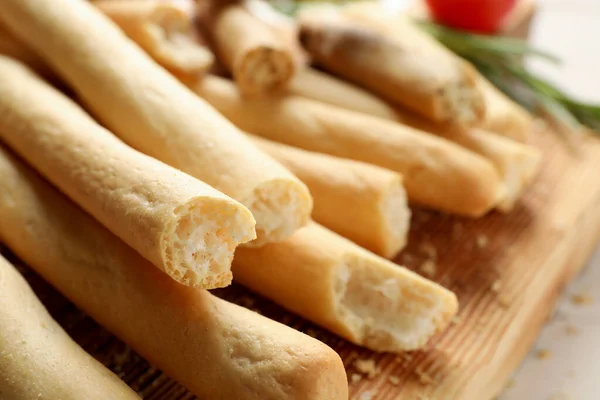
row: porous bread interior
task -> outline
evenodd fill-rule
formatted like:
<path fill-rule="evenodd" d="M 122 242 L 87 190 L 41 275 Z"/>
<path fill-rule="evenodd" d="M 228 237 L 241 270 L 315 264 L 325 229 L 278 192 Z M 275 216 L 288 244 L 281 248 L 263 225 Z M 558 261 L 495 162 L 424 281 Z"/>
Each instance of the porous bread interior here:
<path fill-rule="evenodd" d="M 447 122 L 470 126 L 481 120 L 481 115 L 480 110 L 485 107 L 483 97 L 476 85 L 471 82 L 468 76 L 463 76 L 462 78 L 445 83 L 444 87 L 440 90 L 441 107 L 440 111 L 443 117 L 443 120 Z"/>
<path fill-rule="evenodd" d="M 386 238 L 384 253 L 385 257 L 392 258 L 406 245 L 407 235 L 409 229 L 411 212 L 407 204 L 407 200 L 406 191 L 399 180 L 397 183 L 393 185 L 383 198 L 379 206 L 381 211 L 380 213 L 383 217 L 382 223 L 383 227 L 382 231 L 385 232 Z"/>
<path fill-rule="evenodd" d="M 415 350 L 424 346 L 430 337 L 445 327 L 456 312 L 456 302 L 452 293 L 408 271 L 404 274 L 387 273 L 375 267 L 367 257 L 353 255 L 345 258 L 344 263 L 339 266 L 338 278 L 334 290 L 338 315 L 359 343 L 373 350 L 394 352 Z"/>
<path fill-rule="evenodd" d="M 504 197 L 498 204 L 497 209 L 503 212 L 507 212 L 511 211 L 521 195 L 526 186 L 530 184 L 539 170 L 541 162 L 541 153 L 535 149 L 530 151 L 523 152 L 504 163 L 502 174 L 504 185 L 506 189 Z"/>
<path fill-rule="evenodd" d="M 255 238 L 255 232 L 248 219 L 234 202 L 230 204 L 221 200 L 202 198 L 197 198 L 177 208 L 174 212 L 175 217 L 170 227 L 164 233 L 162 239 L 163 258 L 167 269 L 165 272 L 178 282 L 190 286 L 198 286 L 206 288 L 215 288 L 227 286 L 232 282 L 231 263 L 235 249 L 240 244 Z"/>
<path fill-rule="evenodd" d="M 250 247 L 257 247 L 269 243 L 282 241 L 308 222 L 312 211 L 312 199 L 305 185 L 299 181 L 288 179 L 273 179 L 258 186 L 253 190 L 252 197 L 249 201 L 243 202 L 250 210 L 256 219 L 256 225 L 257 239 L 246 245 Z"/>
<path fill-rule="evenodd" d="M 236 72 L 236 80 L 241 80 L 240 85 L 242 89 L 258 89 L 268 91 L 283 87 L 292 77 L 294 70 L 294 63 L 293 59 L 285 50 L 264 46 L 260 46 L 246 53 L 235 68 Z"/>

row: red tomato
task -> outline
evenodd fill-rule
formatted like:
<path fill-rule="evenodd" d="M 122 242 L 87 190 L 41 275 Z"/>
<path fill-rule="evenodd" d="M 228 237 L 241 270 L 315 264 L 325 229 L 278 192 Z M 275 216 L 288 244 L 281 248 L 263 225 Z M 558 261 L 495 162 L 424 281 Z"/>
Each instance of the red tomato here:
<path fill-rule="evenodd" d="M 426 0 L 433 17 L 437 22 L 453 28 L 482 33 L 492 33 L 496 32 L 500 29 L 503 19 L 514 6 L 517 0 Z"/>

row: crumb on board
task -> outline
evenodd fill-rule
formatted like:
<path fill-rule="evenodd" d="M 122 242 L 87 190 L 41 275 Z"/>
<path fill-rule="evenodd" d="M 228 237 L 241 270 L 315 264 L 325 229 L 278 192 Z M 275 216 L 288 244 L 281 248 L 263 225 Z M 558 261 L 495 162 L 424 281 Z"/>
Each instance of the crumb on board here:
<path fill-rule="evenodd" d="M 432 278 L 430 277 L 436 276 L 435 275 L 437 271 L 437 267 L 436 263 L 432 259 L 428 259 L 422 263 L 419 269 L 422 274 L 427 277 Z"/>
<path fill-rule="evenodd" d="M 589 294 L 585 292 L 581 292 L 581 293 L 574 294 L 571 298 L 571 302 L 576 305 L 581 306 L 585 305 L 589 305 L 593 303 L 593 299 Z"/>
<path fill-rule="evenodd" d="M 402 263 L 405 264 L 411 265 L 414 264 L 415 260 L 415 257 L 412 255 L 408 253 L 406 253 L 402 255 Z"/>
<path fill-rule="evenodd" d="M 362 380 L 362 376 L 360 374 L 356 373 L 352 373 L 351 375 L 350 373 L 350 382 L 351 384 L 355 384 L 361 381 Z"/>
<path fill-rule="evenodd" d="M 536 358 L 540 360 L 544 360 L 548 359 L 552 356 L 552 352 L 550 350 L 546 349 L 541 349 L 536 352 Z"/>
<path fill-rule="evenodd" d="M 437 250 L 435 246 L 428 242 L 423 242 L 420 247 L 420 249 L 425 256 L 429 259 L 432 260 L 436 260 L 437 258 Z"/>
<path fill-rule="evenodd" d="M 397 376 L 396 376 L 393 375 L 388 377 L 388 381 L 393 385 L 396 386 L 400 384 L 400 378 Z"/>
<path fill-rule="evenodd" d="M 501 289 L 501 284 L 500 280 L 495 280 L 490 287 L 490 290 L 495 293 L 499 293 Z"/>
<path fill-rule="evenodd" d="M 439 383 L 430 373 L 424 370 L 422 366 L 420 366 L 420 365 L 416 367 L 415 372 L 418 378 L 420 383 L 424 385 L 430 385 L 434 384 Z"/>
<path fill-rule="evenodd" d="M 357 359 L 353 364 L 357 371 L 362 374 L 367 376 L 368 380 L 374 378 L 380 372 L 376 365 L 374 359 Z"/>
<path fill-rule="evenodd" d="M 488 238 L 486 235 L 480 234 L 476 236 L 476 244 L 479 249 L 482 249 L 486 247 L 488 243 Z"/>
<path fill-rule="evenodd" d="M 374 393 L 371 391 L 367 391 L 365 392 L 364 392 L 359 396 L 359 400 L 370 400 L 374 399 Z"/>
<path fill-rule="evenodd" d="M 576 326 L 572 325 L 567 325 L 565 329 L 565 333 L 569 336 L 573 336 L 578 334 L 579 332 L 578 328 Z"/>

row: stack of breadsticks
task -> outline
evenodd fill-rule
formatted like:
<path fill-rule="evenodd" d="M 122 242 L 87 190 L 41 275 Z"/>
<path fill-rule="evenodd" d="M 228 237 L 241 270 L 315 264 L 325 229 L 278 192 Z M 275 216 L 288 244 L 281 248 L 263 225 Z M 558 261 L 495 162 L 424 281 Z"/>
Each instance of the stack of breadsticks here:
<path fill-rule="evenodd" d="M 403 20 L 392 21 L 367 7 L 304 14 L 289 28 L 298 33 L 296 43 L 256 7 L 232 1 L 202 3 L 156 0 L 3 0 L 0 9 L 0 241 L 72 301 L 157 366 L 201 397 L 231 399 L 347 399 L 347 381 L 341 359 L 329 347 L 292 329 L 210 295 L 206 290 L 226 286 L 234 279 L 275 302 L 354 343 L 376 351 L 416 350 L 449 325 L 458 308 L 456 296 L 441 286 L 387 260 L 396 256 L 406 244 L 410 216 L 409 203 L 467 217 L 479 217 L 494 209 L 509 211 L 538 172 L 540 153 L 524 142 L 530 117 L 481 78 L 474 69 Z M 50 398 L 135 398 L 135 394 L 75 345 L 53 321 L 9 264 L 0 259 L 0 293 L 0 380 L 0 394 L 23 400 L 34 392 Z M 233 80 L 211 74 L 219 62 Z M 64 380 L 54 376 L 65 368 L 74 369 Z M 319 72 L 302 61 L 308 59 L 329 73 Z"/>

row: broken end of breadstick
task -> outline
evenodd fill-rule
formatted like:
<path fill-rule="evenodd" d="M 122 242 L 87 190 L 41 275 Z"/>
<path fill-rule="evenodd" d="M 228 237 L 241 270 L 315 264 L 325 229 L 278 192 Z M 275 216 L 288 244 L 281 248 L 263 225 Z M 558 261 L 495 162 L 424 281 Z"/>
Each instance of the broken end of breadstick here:
<path fill-rule="evenodd" d="M 308 223 L 313 207 L 313 201 L 307 186 L 295 178 L 291 179 L 284 177 L 269 180 L 254 188 L 251 200 L 243 202 L 250 210 L 255 217 L 257 222 L 256 226 L 257 238 L 246 245 L 252 247 L 257 247 L 268 243 L 279 242 L 292 235 L 295 231 Z"/>
<path fill-rule="evenodd" d="M 260 46 L 250 49 L 244 54 L 236 60 L 233 66 L 233 76 L 243 93 L 250 94 L 254 94 L 277 91 L 285 87 L 292 78 L 295 72 L 295 62 L 293 57 L 288 49 L 265 45 Z"/>
<path fill-rule="evenodd" d="M 344 258 L 344 264 L 339 267 L 338 280 L 334 289 L 339 317 L 345 324 L 353 337 L 353 341 L 376 351 L 400 352 L 413 350 L 423 347 L 432 336 L 446 328 L 458 311 L 458 302 L 455 294 L 439 285 L 403 268 L 360 249 L 356 251 L 348 252 Z"/>
<path fill-rule="evenodd" d="M 256 238 L 255 221 L 250 211 L 233 200 L 210 197 L 197 197 L 174 210 L 175 218 L 169 228 L 164 233 L 161 239 L 161 249 L 166 273 L 176 281 L 184 285 L 209 289 L 228 286 L 232 282 L 231 264 L 235 249 L 238 245 L 252 240 Z"/>
<path fill-rule="evenodd" d="M 411 213 L 408 204 L 407 194 L 403 185 L 401 176 L 399 175 L 391 182 L 387 191 L 381 199 L 379 205 L 381 212 L 381 222 L 383 234 L 382 241 L 382 247 L 378 253 L 387 258 L 393 258 L 405 247 L 410 224 L 410 217 Z"/>
<path fill-rule="evenodd" d="M 191 10 L 187 10 L 181 3 L 152 0 L 143 2 L 137 1 L 105 0 L 94 4 L 110 18 L 134 41 L 162 66 L 176 73 L 191 74 L 204 73 L 214 64 L 214 54 L 198 41 L 197 33 L 194 31 Z"/>
<path fill-rule="evenodd" d="M 512 162 L 506 164 L 502 175 L 506 189 L 505 197 L 497 206 L 498 210 L 506 213 L 511 211 L 525 190 L 529 187 L 536 177 L 541 167 L 542 156 L 541 151 L 533 147 L 510 141 L 512 144 L 521 148 L 519 152 L 514 154 Z"/>

